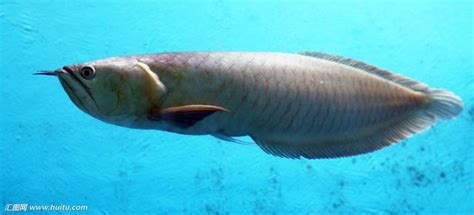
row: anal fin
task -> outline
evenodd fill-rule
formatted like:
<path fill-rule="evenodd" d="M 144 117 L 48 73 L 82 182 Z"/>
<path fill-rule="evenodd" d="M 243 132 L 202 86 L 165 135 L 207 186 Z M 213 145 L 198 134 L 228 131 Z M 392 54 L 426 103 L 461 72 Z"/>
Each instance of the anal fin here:
<path fill-rule="evenodd" d="M 308 139 L 300 140 L 296 138 L 293 140 L 273 138 L 274 137 L 258 136 L 252 135 L 253 140 L 266 152 L 276 156 L 295 159 L 302 158 L 313 159 L 332 158 L 352 156 L 372 152 L 401 141 L 432 126 L 435 121 L 435 117 L 427 112 L 420 111 L 401 118 L 394 119 L 379 126 L 368 133 L 363 135 L 353 133 L 352 137 L 339 137 L 320 139 Z"/>

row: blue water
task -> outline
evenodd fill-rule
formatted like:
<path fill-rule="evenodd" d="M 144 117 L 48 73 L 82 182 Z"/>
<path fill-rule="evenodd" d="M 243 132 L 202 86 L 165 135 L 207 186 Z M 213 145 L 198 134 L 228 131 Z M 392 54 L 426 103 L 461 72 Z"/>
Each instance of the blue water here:
<path fill-rule="evenodd" d="M 474 128 L 473 3 L 469 1 L 395 1 L 391 2 L 365 1 L 357 3 L 350 1 L 232 1 L 169 1 L 122 3 L 55 1 L 19 1 L 1 0 L 0 5 L 0 195 L 1 202 L 0 214 L 23 214 L 4 211 L 5 204 L 25 203 L 31 205 L 88 205 L 88 211 L 75 212 L 55 211 L 39 212 L 27 211 L 30 214 L 349 214 L 474 214 Z M 224 142 L 208 136 L 186 136 L 158 131 L 133 130 L 103 123 L 82 112 L 69 100 L 57 79 L 31 75 L 36 71 L 113 56 L 172 51 L 193 51 L 197 50 L 231 50 L 292 52 L 315 50 L 347 56 L 369 62 L 435 86 L 449 89 L 464 99 L 465 109 L 458 119 L 438 123 L 436 127 L 399 144 L 367 155 L 331 160 L 288 160 L 267 155 L 256 146 L 247 146 Z"/>

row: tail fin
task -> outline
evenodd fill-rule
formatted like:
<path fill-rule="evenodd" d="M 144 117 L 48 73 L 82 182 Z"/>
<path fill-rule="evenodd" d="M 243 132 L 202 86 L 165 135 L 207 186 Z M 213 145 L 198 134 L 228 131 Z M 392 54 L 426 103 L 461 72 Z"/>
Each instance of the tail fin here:
<path fill-rule="evenodd" d="M 439 119 L 449 119 L 457 117 L 463 109 L 464 104 L 460 97 L 449 91 L 442 89 L 438 89 L 434 88 L 432 89 L 428 89 L 426 92 L 431 99 L 431 105 L 428 112 L 434 116 Z"/>

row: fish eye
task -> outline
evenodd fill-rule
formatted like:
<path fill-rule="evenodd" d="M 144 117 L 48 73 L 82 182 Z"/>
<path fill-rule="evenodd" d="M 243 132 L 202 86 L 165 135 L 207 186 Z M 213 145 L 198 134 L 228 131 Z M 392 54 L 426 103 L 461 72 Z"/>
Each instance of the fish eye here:
<path fill-rule="evenodd" d="M 92 79 L 95 75 L 95 69 L 91 66 L 85 66 L 81 68 L 80 73 L 83 78 L 87 80 L 88 80 Z"/>

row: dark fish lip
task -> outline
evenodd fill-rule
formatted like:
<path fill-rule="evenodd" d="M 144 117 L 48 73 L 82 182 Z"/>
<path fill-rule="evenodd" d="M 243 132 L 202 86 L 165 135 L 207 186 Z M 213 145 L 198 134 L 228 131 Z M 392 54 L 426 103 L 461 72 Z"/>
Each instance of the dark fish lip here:
<path fill-rule="evenodd" d="M 71 73 L 72 75 L 73 71 L 70 67 L 66 66 L 65 66 L 61 69 L 68 73 Z"/>

